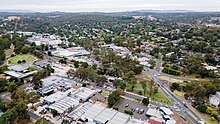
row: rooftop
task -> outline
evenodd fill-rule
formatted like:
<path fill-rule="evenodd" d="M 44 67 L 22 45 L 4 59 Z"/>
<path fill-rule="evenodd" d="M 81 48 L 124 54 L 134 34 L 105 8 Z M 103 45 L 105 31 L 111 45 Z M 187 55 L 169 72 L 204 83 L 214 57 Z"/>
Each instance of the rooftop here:
<path fill-rule="evenodd" d="M 85 112 L 86 113 L 82 115 L 82 119 L 85 120 L 89 119 L 87 120 L 89 121 L 93 121 L 94 118 L 105 109 L 105 107 L 99 104 L 95 104 Z"/>
<path fill-rule="evenodd" d="M 112 109 L 106 108 L 99 114 L 97 114 L 99 115 L 95 117 L 94 120 L 95 121 L 99 123 L 105 124 L 107 122 L 111 120 L 111 118 L 112 118 L 116 115 L 117 111 Z"/>
<path fill-rule="evenodd" d="M 126 114 L 119 112 L 106 124 L 125 124 L 127 121 L 128 123 L 128 121 L 130 118 L 130 116 Z"/>

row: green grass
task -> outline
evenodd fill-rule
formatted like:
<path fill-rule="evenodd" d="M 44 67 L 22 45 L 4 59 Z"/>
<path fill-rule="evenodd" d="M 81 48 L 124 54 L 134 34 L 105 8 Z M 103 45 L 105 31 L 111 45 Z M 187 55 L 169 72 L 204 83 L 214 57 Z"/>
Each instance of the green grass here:
<path fill-rule="evenodd" d="M 159 92 L 155 94 L 154 95 L 151 99 L 156 102 L 158 102 L 172 106 L 173 106 L 173 103 L 164 95 L 160 92 Z"/>
<path fill-rule="evenodd" d="M 19 61 L 26 60 L 26 62 L 32 62 L 36 60 L 36 58 L 34 56 L 26 54 L 21 54 L 23 55 L 17 55 L 14 57 L 8 59 L 9 64 L 17 64 L 18 61 L 21 60 Z"/>
<path fill-rule="evenodd" d="M 110 93 L 106 91 L 102 91 L 101 94 L 103 96 L 107 97 L 109 94 Z"/>

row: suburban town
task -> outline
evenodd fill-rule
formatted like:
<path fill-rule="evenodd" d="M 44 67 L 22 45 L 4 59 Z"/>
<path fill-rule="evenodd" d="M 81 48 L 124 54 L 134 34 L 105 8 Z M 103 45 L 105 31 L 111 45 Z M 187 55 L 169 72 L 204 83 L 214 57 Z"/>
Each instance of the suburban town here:
<path fill-rule="evenodd" d="M 220 118 L 220 13 L 196 12 L 189 12 L 173 11 L 169 12 L 139 11 L 133 11 L 129 12 L 101 13 L 76 13 L 54 12 L 47 13 L 23 12 L 0 12 L 0 124 L 220 124 Z"/>

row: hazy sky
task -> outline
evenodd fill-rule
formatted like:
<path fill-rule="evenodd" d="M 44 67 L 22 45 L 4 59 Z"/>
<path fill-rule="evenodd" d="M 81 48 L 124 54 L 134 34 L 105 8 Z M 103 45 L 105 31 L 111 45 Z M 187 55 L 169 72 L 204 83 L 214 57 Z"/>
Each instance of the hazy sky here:
<path fill-rule="evenodd" d="M 45 12 L 52 11 L 58 11 L 79 12 L 93 12 L 95 11 L 104 12 L 123 11 L 148 9 L 159 10 L 186 10 L 207 11 L 220 11 L 220 0 L 0 0 L 0 9 L 21 10 L 29 10 Z"/>

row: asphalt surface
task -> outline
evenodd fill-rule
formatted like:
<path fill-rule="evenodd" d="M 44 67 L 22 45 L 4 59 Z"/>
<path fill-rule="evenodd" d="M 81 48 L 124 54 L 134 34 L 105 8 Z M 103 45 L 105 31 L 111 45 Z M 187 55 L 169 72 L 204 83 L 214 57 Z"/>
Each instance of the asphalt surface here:
<path fill-rule="evenodd" d="M 188 119 L 194 124 L 195 124 L 200 120 L 201 120 L 196 114 L 186 107 L 188 105 L 184 105 L 183 100 L 179 98 L 169 90 L 165 88 L 162 84 L 161 80 L 158 77 L 158 75 L 165 75 L 172 78 L 181 80 L 190 81 L 192 80 L 190 79 L 179 77 L 167 75 L 163 73 L 160 72 L 160 70 L 162 63 L 162 57 L 160 53 L 160 55 L 156 65 L 155 70 L 153 69 L 146 69 L 145 67 L 144 72 L 146 73 L 150 76 L 151 76 L 153 80 L 154 80 L 157 85 L 158 83 L 159 89 L 164 95 L 169 98 L 172 103 L 174 103 L 174 107 L 169 106 L 154 102 L 151 102 L 152 105 L 162 106 L 166 106 L 167 107 L 173 111 L 177 111 L 178 112 L 182 115 L 183 115 Z M 127 97 L 133 99 L 138 99 L 140 100 L 145 97 L 143 96 L 142 96 L 134 94 L 127 92 L 125 92 L 125 97 Z M 105 89 L 102 87 L 96 87 L 96 88 L 109 91 L 113 91 L 111 90 Z M 36 115 L 33 115 L 33 113 L 29 116 L 36 118 Z M 59 58 L 49 57 L 52 59 L 56 60 Z M 68 62 L 69 64 L 69 61 Z"/>
<path fill-rule="evenodd" d="M 157 75 L 158 73 L 159 72 L 155 73 L 155 70 L 148 69 L 144 69 L 144 72 L 148 74 L 148 75 L 152 77 L 152 79 L 156 82 L 154 83 L 158 84 L 159 88 L 165 96 L 169 98 L 172 103 L 174 103 L 175 106 L 180 109 L 180 112 L 179 113 L 183 115 L 191 121 L 192 123 L 196 123 L 200 120 L 201 120 L 196 114 L 186 107 L 187 106 L 182 99 L 179 98 L 169 90 L 164 87 L 161 81 L 158 77 Z"/>

